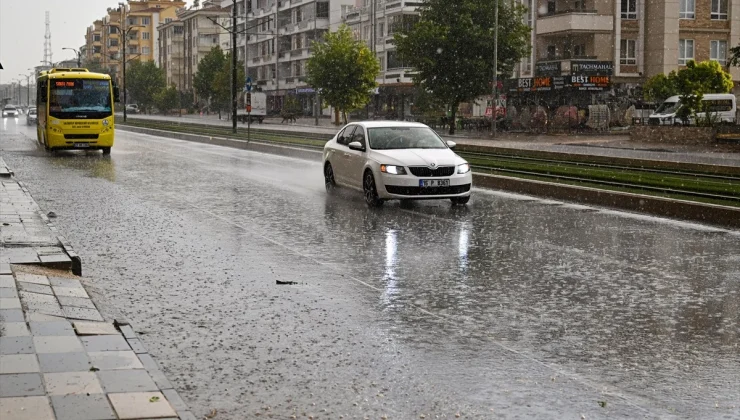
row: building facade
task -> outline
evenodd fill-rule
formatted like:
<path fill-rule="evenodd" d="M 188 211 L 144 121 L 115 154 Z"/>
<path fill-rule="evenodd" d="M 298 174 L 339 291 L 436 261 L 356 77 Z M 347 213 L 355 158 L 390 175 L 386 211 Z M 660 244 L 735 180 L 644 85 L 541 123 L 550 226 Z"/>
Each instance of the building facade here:
<path fill-rule="evenodd" d="M 225 29 L 229 12 L 216 5 L 206 2 L 201 9 L 182 9 L 177 13 L 178 20 L 182 23 L 184 44 L 184 90 L 188 91 L 193 89 L 193 82 L 200 62 L 215 46 L 221 46 L 222 38 L 227 33 Z"/>
<path fill-rule="evenodd" d="M 159 44 L 158 48 L 159 54 L 159 64 L 164 72 L 167 86 L 175 86 L 180 91 L 185 90 L 185 52 L 183 22 L 178 20 L 160 24 L 157 29 L 159 33 L 158 40 Z"/>
<path fill-rule="evenodd" d="M 377 81 L 379 87 L 368 111 L 369 114 L 392 118 L 404 118 L 412 114 L 412 107 L 414 90 L 412 77 L 413 69 L 406 64 L 396 52 L 393 39 L 396 32 L 405 27 L 412 27 L 419 19 L 419 7 L 422 2 L 418 0 L 356 0 L 353 6 L 343 11 L 342 20 L 353 32 L 356 38 L 365 41 L 371 50 L 375 52 L 380 65 L 380 71 Z"/>
<path fill-rule="evenodd" d="M 281 109 L 286 96 L 294 96 L 300 104 L 304 114 L 310 115 L 313 111 L 317 93 L 306 83 L 306 63 L 311 54 L 311 43 L 316 40 L 321 40 L 327 32 L 336 27 L 342 22 L 342 12 L 355 4 L 356 0 L 305 0 L 301 1 L 255 0 L 222 0 L 221 7 L 230 9 L 235 5 L 238 36 L 236 47 L 238 59 L 244 63 L 247 74 L 253 81 L 255 87 L 267 93 L 268 109 L 275 112 Z M 231 49 L 231 40 L 224 38 L 223 47 Z M 229 18 L 229 29 L 233 23 Z"/>

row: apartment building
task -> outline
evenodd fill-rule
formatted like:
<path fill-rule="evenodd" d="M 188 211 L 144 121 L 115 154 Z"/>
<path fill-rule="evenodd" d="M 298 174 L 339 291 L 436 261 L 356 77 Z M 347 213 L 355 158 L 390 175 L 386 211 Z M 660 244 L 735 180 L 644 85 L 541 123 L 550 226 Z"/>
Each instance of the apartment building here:
<path fill-rule="evenodd" d="M 356 0 L 353 6 L 344 10 L 342 17 L 344 22 L 353 32 L 356 38 L 365 41 L 378 58 L 381 70 L 377 80 L 379 87 L 373 102 L 371 113 L 395 118 L 409 115 L 412 110 L 411 104 L 414 92 L 412 76 L 413 70 L 398 56 L 394 43 L 394 34 L 401 29 L 413 26 L 419 19 L 419 13 L 418 9 L 424 2 L 419 0 Z"/>
<path fill-rule="evenodd" d="M 117 8 L 108 8 L 106 15 L 87 28 L 82 56 L 85 61 L 95 60 L 110 72 L 120 84 L 122 71 L 121 64 L 123 56 L 123 43 L 122 34 L 127 32 L 126 43 L 126 59 L 153 60 L 158 63 L 160 57 L 158 49 L 159 45 L 157 27 L 160 22 L 169 22 L 175 18 L 177 9 L 185 5 L 185 1 L 171 0 L 129 0 L 125 3 L 121 2 Z"/>
<path fill-rule="evenodd" d="M 317 93 L 306 83 L 306 63 L 311 54 L 311 43 L 315 40 L 323 39 L 323 35 L 340 24 L 343 10 L 354 5 L 356 0 L 236 0 L 222 0 L 221 6 L 229 9 L 235 5 L 238 36 L 236 47 L 238 59 L 245 63 L 247 73 L 257 88 L 266 92 L 268 97 L 268 109 L 275 111 L 281 109 L 286 95 L 295 96 L 306 114 L 312 113 Z M 231 40 L 223 39 L 225 49 L 231 49 Z"/>
<path fill-rule="evenodd" d="M 158 39 L 159 60 L 160 66 L 164 72 L 167 86 L 176 86 L 180 92 L 185 89 L 185 69 L 186 65 L 185 60 L 184 25 L 182 21 L 174 20 L 169 22 L 160 24 L 157 29 L 159 34 Z"/>
<path fill-rule="evenodd" d="M 186 91 L 192 89 L 199 62 L 210 52 L 213 47 L 220 46 L 222 39 L 228 32 L 224 29 L 228 24 L 229 10 L 225 10 L 211 2 L 206 2 L 201 9 L 182 9 L 178 11 L 177 18 L 182 23 L 184 44 L 184 55 L 183 60 L 184 76 L 183 86 Z"/>
<path fill-rule="evenodd" d="M 740 0 L 522 0 L 523 4 L 529 11 L 525 18 L 532 29 L 531 38 L 532 54 L 522 60 L 506 90 L 509 95 L 540 93 L 540 98 L 558 99 L 562 102 L 597 100 L 609 95 L 639 97 L 639 87 L 650 77 L 682 68 L 690 60 L 702 61 L 715 60 L 725 66 L 731 46 L 740 44 Z M 740 70 L 733 68 L 729 69 L 735 81 L 740 81 Z"/>

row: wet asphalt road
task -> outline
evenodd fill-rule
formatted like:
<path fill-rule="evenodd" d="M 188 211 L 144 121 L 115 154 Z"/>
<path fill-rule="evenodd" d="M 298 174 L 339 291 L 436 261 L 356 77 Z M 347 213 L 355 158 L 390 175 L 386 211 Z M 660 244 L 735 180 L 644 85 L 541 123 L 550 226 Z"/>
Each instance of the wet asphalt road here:
<path fill-rule="evenodd" d="M 82 256 L 89 288 L 105 316 L 127 318 L 199 418 L 217 409 L 216 419 L 279 418 L 443 418 L 740 418 L 740 233 L 701 226 L 477 189 L 468 208 L 453 208 L 446 202 L 424 202 L 405 209 L 393 203 L 378 211 L 368 210 L 357 192 L 329 198 L 324 192 L 320 163 L 120 132 L 111 156 L 73 151 L 50 156 L 35 145 L 35 134 L 21 119 L 3 121 L 0 142 L 4 159 L 45 210 L 57 212 L 56 224 Z M 276 285 L 276 280 L 298 282 L 294 285 Z"/>

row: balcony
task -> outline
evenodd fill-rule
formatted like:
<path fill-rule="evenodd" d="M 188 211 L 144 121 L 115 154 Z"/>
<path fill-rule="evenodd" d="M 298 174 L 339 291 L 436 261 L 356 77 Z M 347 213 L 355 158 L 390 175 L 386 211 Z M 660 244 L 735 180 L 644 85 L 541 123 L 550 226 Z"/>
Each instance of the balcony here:
<path fill-rule="evenodd" d="M 537 35 L 542 35 L 572 32 L 609 32 L 613 31 L 613 16 L 607 15 L 597 15 L 595 11 L 573 11 L 567 10 L 565 11 L 539 17 L 536 24 L 536 31 Z"/>

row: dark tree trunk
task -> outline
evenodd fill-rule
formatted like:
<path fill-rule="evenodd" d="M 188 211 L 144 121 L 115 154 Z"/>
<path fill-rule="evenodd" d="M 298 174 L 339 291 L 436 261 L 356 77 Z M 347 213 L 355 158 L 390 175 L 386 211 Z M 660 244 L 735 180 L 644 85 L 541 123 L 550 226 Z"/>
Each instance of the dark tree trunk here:
<path fill-rule="evenodd" d="M 450 136 L 455 134 L 456 124 L 456 117 L 457 109 L 459 104 L 457 103 L 453 103 L 451 111 L 451 115 L 449 123 L 450 125 L 449 132 Z"/>

